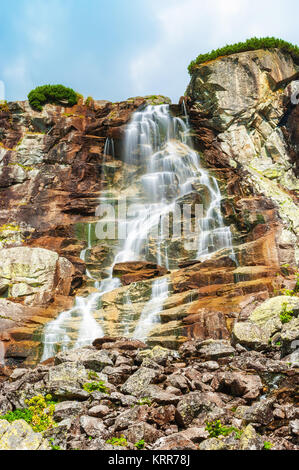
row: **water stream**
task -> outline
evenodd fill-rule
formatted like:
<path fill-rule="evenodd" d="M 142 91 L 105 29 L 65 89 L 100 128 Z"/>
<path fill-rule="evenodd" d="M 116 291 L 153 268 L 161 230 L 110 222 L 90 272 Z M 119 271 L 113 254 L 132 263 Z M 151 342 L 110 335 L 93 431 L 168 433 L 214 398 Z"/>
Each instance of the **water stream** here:
<path fill-rule="evenodd" d="M 3 341 L 0 340 L 0 366 L 4 366 L 5 364 L 5 347 Z"/>
<path fill-rule="evenodd" d="M 221 248 L 230 247 L 233 258 L 232 239 L 230 229 L 224 225 L 221 213 L 221 195 L 217 181 L 200 163 L 200 155 L 193 149 L 187 114 L 185 118 L 173 117 L 170 113 L 169 105 L 150 106 L 134 113 L 125 133 L 123 162 L 128 167 L 136 171 L 124 171 L 122 188 L 117 195 L 103 192 L 100 199 L 100 204 L 107 204 L 114 199 L 125 201 L 127 207 L 126 216 L 118 215 L 118 235 L 126 234 L 117 240 L 113 261 L 106 271 L 106 278 L 97 281 L 88 269 L 86 273 L 97 290 L 86 297 L 76 297 L 74 308 L 60 314 L 58 318 L 46 325 L 43 335 L 43 348 L 42 361 L 52 356 L 59 350 L 90 344 L 97 337 L 102 337 L 105 333 L 100 317 L 95 318 L 95 313 L 104 294 L 118 288 L 121 284 L 119 279 L 113 276 L 113 268 L 116 263 L 145 260 L 152 261 L 169 269 L 175 269 L 179 256 L 174 256 L 170 238 L 174 235 L 174 224 L 169 232 L 169 219 L 174 220 L 178 203 L 183 201 L 188 195 L 200 192 L 203 196 L 203 212 L 196 223 L 191 237 L 195 245 L 190 252 L 190 258 L 203 259 Z M 153 327 L 159 320 L 159 314 L 168 295 L 168 279 L 166 277 L 153 280 L 151 296 L 141 313 L 138 321 L 131 334 L 135 338 L 145 340 Z M 81 252 L 81 257 L 85 262 L 87 254 L 92 248 L 91 225 L 88 226 L 87 248 Z M 114 157 L 114 148 L 113 141 L 107 140 L 104 152 L 104 163 L 108 155 Z M 130 296 L 125 294 L 123 302 L 130 306 Z M 129 335 L 130 327 L 124 324 L 124 334 Z M 105 225 L 105 217 L 100 222 Z M 181 226 L 181 218 L 177 225 Z"/>

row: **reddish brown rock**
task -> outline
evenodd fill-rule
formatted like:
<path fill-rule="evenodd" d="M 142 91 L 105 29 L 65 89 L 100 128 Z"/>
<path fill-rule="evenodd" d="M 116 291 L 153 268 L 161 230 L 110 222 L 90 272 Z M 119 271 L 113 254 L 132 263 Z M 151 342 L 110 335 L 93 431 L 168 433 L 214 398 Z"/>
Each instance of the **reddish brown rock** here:
<path fill-rule="evenodd" d="M 121 281 L 123 285 L 128 285 L 132 283 L 137 281 L 149 279 L 167 274 L 167 269 L 153 263 L 140 261 L 134 261 L 130 262 L 119 263 L 115 264 L 113 270 L 113 275 L 120 277 Z"/>

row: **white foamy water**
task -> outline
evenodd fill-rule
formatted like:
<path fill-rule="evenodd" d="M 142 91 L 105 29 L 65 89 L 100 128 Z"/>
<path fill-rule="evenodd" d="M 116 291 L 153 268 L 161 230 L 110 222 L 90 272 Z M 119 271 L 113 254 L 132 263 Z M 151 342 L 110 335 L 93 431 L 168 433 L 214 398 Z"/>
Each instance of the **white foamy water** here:
<path fill-rule="evenodd" d="M 5 347 L 3 341 L 0 341 L 0 365 L 4 366 L 5 364 Z"/>
<path fill-rule="evenodd" d="M 94 313 L 99 307 L 103 294 L 111 291 L 120 286 L 120 280 L 113 277 L 113 267 L 116 263 L 129 261 L 150 260 L 169 269 L 170 261 L 168 242 L 169 235 L 162 229 L 170 214 L 174 214 L 177 199 L 196 191 L 198 183 L 207 195 L 203 217 L 198 220 L 195 228 L 196 246 L 194 258 L 203 259 L 221 248 L 230 247 L 233 258 L 232 239 L 230 229 L 224 226 L 221 210 L 221 195 L 217 181 L 208 171 L 201 166 L 199 154 L 193 149 L 187 115 L 185 109 L 185 119 L 171 116 L 168 105 L 149 106 L 134 113 L 127 127 L 124 142 L 124 162 L 130 167 L 136 167 L 138 172 L 133 175 L 124 174 L 124 184 L 118 198 L 123 199 L 127 189 L 136 186 L 136 191 L 131 201 L 127 199 L 128 217 L 118 220 L 119 228 L 127 234 L 124 240 L 119 240 L 114 260 L 108 270 L 108 278 L 98 283 L 87 269 L 87 276 L 94 281 L 97 291 L 85 298 L 77 296 L 74 307 L 70 311 L 61 313 L 57 319 L 46 325 L 43 338 L 44 348 L 42 359 L 45 360 L 56 352 L 58 343 L 60 350 L 90 344 L 92 340 L 105 334 L 104 328 L 100 319 L 95 320 Z M 124 323 L 123 333 L 128 335 L 131 330 L 134 338 L 145 340 L 153 327 L 159 320 L 159 314 L 168 295 L 168 287 L 167 278 L 153 280 L 151 297 L 145 306 L 134 329 Z M 104 163 L 114 152 L 114 142 L 107 139 L 104 154 Z M 92 248 L 91 226 L 88 226 L 87 248 L 81 252 L 81 258 L 85 261 L 87 252 Z M 124 305 L 131 306 L 130 295 L 123 297 Z M 101 203 L 109 203 L 109 196 L 103 195 L 100 199 Z"/>

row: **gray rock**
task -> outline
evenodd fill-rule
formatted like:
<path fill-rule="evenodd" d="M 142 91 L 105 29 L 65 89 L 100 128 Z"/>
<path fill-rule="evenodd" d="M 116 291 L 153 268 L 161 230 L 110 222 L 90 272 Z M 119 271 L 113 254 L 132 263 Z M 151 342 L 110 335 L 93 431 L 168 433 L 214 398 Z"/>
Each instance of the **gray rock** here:
<path fill-rule="evenodd" d="M 80 402 L 74 401 L 65 401 L 55 405 L 55 410 L 53 416 L 54 420 L 57 422 L 63 421 L 64 419 L 72 417 L 79 415 L 83 411 L 84 407 Z"/>
<path fill-rule="evenodd" d="M 215 340 L 209 339 L 211 340 L 207 340 L 200 342 L 197 346 L 197 350 L 200 356 L 206 359 L 211 360 L 216 360 L 220 358 L 233 356 L 235 354 L 235 350 L 227 340 Z"/>
<path fill-rule="evenodd" d="M 218 395 L 213 393 L 199 392 L 192 392 L 180 399 L 177 406 L 176 413 L 176 421 L 179 426 L 186 427 L 192 423 L 193 419 L 197 417 L 200 413 L 205 412 L 211 411 L 218 406 L 224 405 Z"/>
<path fill-rule="evenodd" d="M 158 372 L 154 370 L 149 368 L 141 367 L 130 377 L 127 380 L 121 387 L 121 392 L 127 394 L 132 395 L 136 397 L 145 396 L 146 390 L 147 388 L 159 374 Z"/>
<path fill-rule="evenodd" d="M 134 444 L 140 440 L 144 440 L 146 444 L 150 444 L 154 443 L 158 439 L 163 436 L 163 433 L 155 428 L 155 427 L 145 422 L 134 424 L 124 431 L 124 435 L 128 441 Z"/>
<path fill-rule="evenodd" d="M 0 450 L 50 450 L 51 448 L 49 443 L 43 438 L 42 434 L 34 432 L 29 424 L 22 420 L 18 420 L 11 423 L 4 422 L 0 423 Z"/>
<path fill-rule="evenodd" d="M 96 438 L 106 439 L 108 437 L 108 433 L 104 424 L 102 420 L 98 418 L 90 416 L 81 416 L 80 419 L 80 425 L 81 427 L 87 435 Z"/>
<path fill-rule="evenodd" d="M 291 434 L 296 435 L 294 436 L 299 436 L 299 419 L 296 419 L 289 422 L 289 426 Z"/>
<path fill-rule="evenodd" d="M 107 366 L 113 366 L 113 363 L 109 356 L 108 352 L 104 350 L 99 351 L 93 348 L 83 348 L 74 350 L 61 352 L 55 356 L 55 364 L 59 364 L 67 362 L 73 362 L 82 364 L 86 368 L 95 371 L 100 372 Z"/>
<path fill-rule="evenodd" d="M 236 396 L 241 396 L 247 399 L 254 399 L 258 397 L 263 387 L 262 381 L 259 376 L 246 374 L 239 372 L 219 372 L 214 378 L 211 385 L 215 390 L 231 395 Z"/>

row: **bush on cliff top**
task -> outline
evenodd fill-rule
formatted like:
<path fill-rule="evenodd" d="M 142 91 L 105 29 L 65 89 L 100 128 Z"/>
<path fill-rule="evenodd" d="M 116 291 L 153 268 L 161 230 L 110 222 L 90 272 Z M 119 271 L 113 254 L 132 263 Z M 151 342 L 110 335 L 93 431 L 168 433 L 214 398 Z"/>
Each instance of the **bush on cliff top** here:
<path fill-rule="evenodd" d="M 197 65 L 201 64 L 208 61 L 213 60 L 221 56 L 226 56 L 231 54 L 261 49 L 266 49 L 277 48 L 281 50 L 289 53 L 292 57 L 295 63 L 299 64 L 299 47 L 283 40 L 274 37 L 270 37 L 260 38 L 254 37 L 243 42 L 241 42 L 231 45 L 226 45 L 225 47 L 215 50 L 213 50 L 209 53 L 199 55 L 196 59 L 192 61 L 188 67 L 189 74 L 192 74 L 195 70 Z"/>
<path fill-rule="evenodd" d="M 62 85 L 43 85 L 45 86 L 40 86 L 31 91 L 28 95 L 29 102 L 32 108 L 37 110 L 42 111 L 43 106 L 47 103 L 64 105 L 71 106 L 77 104 L 78 100 L 78 96 L 76 92 L 72 89 L 66 87 Z"/>

